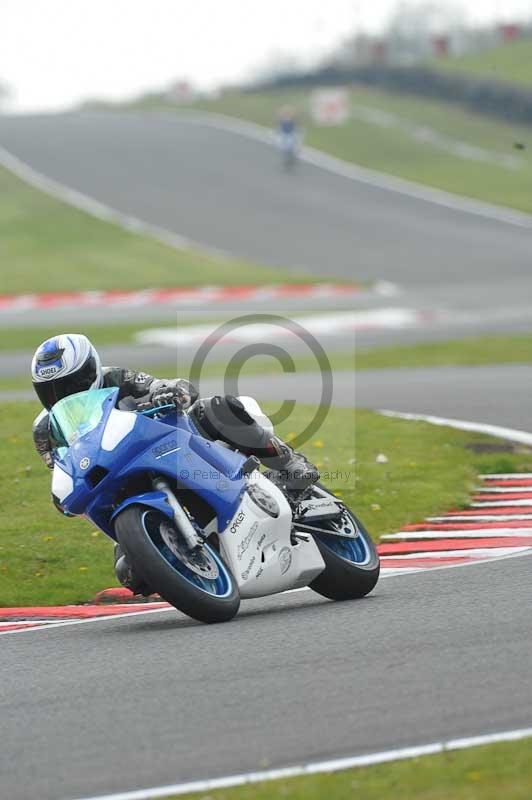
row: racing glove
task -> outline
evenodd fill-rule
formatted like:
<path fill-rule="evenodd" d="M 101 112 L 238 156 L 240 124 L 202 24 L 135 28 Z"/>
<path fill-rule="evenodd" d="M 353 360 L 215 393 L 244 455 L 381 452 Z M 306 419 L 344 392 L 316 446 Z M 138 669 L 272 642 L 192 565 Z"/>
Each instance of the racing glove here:
<path fill-rule="evenodd" d="M 185 410 L 190 407 L 192 403 L 197 397 L 197 393 L 193 387 L 187 380 L 180 379 L 174 380 L 155 380 L 152 385 L 150 393 L 150 400 L 154 407 L 159 407 L 174 404 L 179 410 Z"/>

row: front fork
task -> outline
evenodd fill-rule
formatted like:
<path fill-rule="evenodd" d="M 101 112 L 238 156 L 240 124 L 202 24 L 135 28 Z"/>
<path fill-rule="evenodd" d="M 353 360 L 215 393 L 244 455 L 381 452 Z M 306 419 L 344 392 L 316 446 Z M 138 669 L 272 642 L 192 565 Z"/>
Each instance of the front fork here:
<path fill-rule="evenodd" d="M 188 516 L 176 498 L 168 483 L 161 476 L 152 477 L 152 484 L 154 489 L 165 494 L 169 505 L 172 510 L 176 526 L 180 534 L 182 535 L 189 550 L 193 550 L 201 546 L 203 542 L 197 532 Z"/>

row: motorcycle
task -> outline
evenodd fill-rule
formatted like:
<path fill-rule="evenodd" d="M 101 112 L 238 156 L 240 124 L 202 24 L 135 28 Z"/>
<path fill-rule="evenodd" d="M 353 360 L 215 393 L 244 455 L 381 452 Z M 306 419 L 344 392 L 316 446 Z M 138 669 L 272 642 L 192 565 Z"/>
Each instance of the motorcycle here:
<path fill-rule="evenodd" d="M 300 147 L 300 137 L 294 132 L 279 132 L 277 136 L 277 142 L 281 158 L 282 167 L 284 171 L 289 172 L 295 168 L 298 162 Z"/>
<path fill-rule="evenodd" d="M 53 499 L 66 514 L 83 515 L 121 546 L 133 568 L 150 590 L 190 617 L 208 624 L 230 620 L 237 614 L 241 599 L 256 598 L 306 586 L 334 601 L 361 598 L 370 592 L 378 581 L 380 565 L 376 550 L 365 528 L 341 500 L 318 484 L 296 498 L 258 469 L 259 461 L 202 436 L 190 416 L 172 406 L 131 410 L 118 400 L 118 388 L 90 390 L 66 397 L 55 404 L 49 415 L 54 446 Z"/>

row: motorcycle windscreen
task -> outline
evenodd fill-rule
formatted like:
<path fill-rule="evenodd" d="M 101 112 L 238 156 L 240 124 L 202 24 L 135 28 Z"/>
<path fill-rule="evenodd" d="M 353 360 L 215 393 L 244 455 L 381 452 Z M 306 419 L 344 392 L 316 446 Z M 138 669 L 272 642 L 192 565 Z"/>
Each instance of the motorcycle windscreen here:
<path fill-rule="evenodd" d="M 61 400 L 52 407 L 50 415 L 51 434 L 58 447 L 69 447 L 76 441 L 96 428 L 102 419 L 104 412 L 104 403 L 112 395 L 116 393 L 116 388 L 90 390 L 72 395 Z"/>

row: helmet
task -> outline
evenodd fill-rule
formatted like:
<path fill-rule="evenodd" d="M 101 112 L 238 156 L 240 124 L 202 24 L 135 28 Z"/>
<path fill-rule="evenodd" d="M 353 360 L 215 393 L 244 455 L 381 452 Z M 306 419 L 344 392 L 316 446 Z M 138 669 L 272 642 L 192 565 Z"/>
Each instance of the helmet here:
<path fill-rule="evenodd" d="M 48 339 L 39 346 L 33 358 L 31 369 L 33 386 L 43 406 L 49 410 L 57 401 L 67 396 L 93 388 L 101 388 L 103 381 L 103 372 L 99 355 L 86 336 L 79 334 L 65 334 Z"/>

